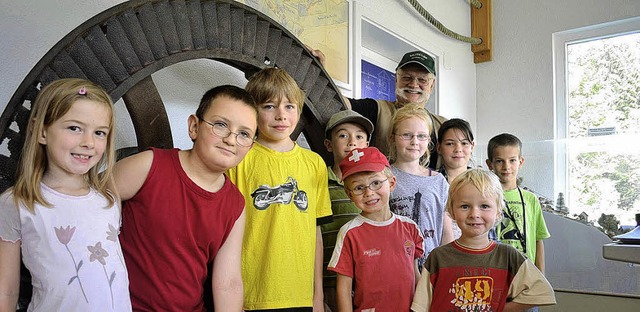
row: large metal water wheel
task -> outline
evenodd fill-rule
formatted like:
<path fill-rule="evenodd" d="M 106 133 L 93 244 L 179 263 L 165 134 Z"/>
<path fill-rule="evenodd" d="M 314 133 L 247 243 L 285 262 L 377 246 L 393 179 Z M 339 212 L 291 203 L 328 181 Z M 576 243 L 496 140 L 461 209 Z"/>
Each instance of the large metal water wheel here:
<path fill-rule="evenodd" d="M 17 166 L 26 133 L 31 105 L 42 86 L 60 78 L 77 77 L 89 79 L 102 86 L 116 102 L 122 98 L 130 115 L 135 131 L 139 151 L 152 146 L 166 148 L 173 147 L 170 124 L 160 95 L 151 77 L 152 73 L 176 63 L 199 58 L 210 59 L 228 64 L 244 72 L 246 77 L 267 66 L 278 66 L 291 74 L 307 95 L 302 116 L 293 138 L 303 132 L 311 149 L 328 159 L 328 155 L 323 146 L 324 126 L 332 114 L 345 107 L 341 95 L 321 65 L 290 32 L 265 15 L 247 6 L 232 1 L 182 0 L 147 1 L 133 0 L 113 7 L 93 17 L 72 31 L 53 47 L 35 66 L 19 86 L 0 117 L 0 144 L 6 145 L 9 152 L 0 154 L 0 192 L 14 184 Z"/>
<path fill-rule="evenodd" d="M 0 190 L 4 190 L 13 184 L 32 102 L 42 86 L 60 78 L 79 77 L 91 80 L 105 88 L 115 101 L 123 99 L 133 123 L 139 151 L 151 146 L 167 148 L 173 146 L 170 126 L 163 102 L 151 77 L 152 73 L 176 63 L 194 59 L 207 58 L 228 64 L 244 72 L 247 77 L 262 68 L 276 65 L 290 73 L 307 95 L 302 117 L 294 136 L 304 133 L 311 149 L 327 158 L 327 154 L 323 146 L 324 125 L 331 115 L 344 107 L 340 93 L 322 66 L 291 33 L 265 15 L 247 6 L 231 1 L 182 0 L 138 1 L 133 0 L 113 7 L 95 16 L 72 31 L 59 42 L 37 63 L 17 89 L 0 118 L 0 141 L 8 146 L 9 154 L 0 154 Z"/>

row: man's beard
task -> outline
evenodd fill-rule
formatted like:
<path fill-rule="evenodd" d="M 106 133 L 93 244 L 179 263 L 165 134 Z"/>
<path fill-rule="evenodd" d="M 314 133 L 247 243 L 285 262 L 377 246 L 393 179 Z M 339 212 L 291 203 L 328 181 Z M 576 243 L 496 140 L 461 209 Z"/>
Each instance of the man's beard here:
<path fill-rule="evenodd" d="M 419 97 L 417 101 L 411 101 L 405 96 L 405 92 L 403 91 L 407 90 L 414 91 L 414 89 L 408 88 L 402 88 L 400 89 L 396 89 L 396 105 L 398 108 L 402 107 L 407 104 L 411 103 L 415 103 L 420 104 L 424 106 L 429 99 L 430 97 L 430 93 L 425 93 L 423 90 Z"/>

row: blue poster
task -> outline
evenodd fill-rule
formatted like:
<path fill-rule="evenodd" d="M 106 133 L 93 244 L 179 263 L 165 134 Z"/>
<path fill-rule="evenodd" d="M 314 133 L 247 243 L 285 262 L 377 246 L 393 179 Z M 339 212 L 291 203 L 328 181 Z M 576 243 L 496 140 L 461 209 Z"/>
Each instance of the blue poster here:
<path fill-rule="evenodd" d="M 391 72 L 368 62 L 362 59 L 361 68 L 361 98 L 383 99 L 390 101 L 395 101 L 395 75 Z"/>

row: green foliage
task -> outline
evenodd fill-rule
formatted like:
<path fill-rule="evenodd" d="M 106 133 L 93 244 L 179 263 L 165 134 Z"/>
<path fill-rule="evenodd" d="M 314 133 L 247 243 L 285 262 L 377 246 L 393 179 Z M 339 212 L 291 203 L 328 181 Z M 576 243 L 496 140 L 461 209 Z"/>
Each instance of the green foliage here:
<path fill-rule="evenodd" d="M 614 214 L 606 214 L 602 213 L 600 217 L 597 221 L 601 228 L 601 231 L 610 237 L 612 237 L 621 233 L 619 230 L 619 222 Z"/>
<path fill-rule="evenodd" d="M 640 38 L 640 34 L 623 40 L 605 39 L 571 45 L 568 51 L 569 75 L 569 114 L 570 118 L 569 131 L 570 138 L 585 137 L 589 128 L 607 126 L 616 126 L 617 133 L 636 133 L 640 132 L 637 125 L 640 124 L 640 114 L 632 112 L 640 108 L 640 39 L 630 40 L 634 38 Z"/>
<path fill-rule="evenodd" d="M 630 210 L 636 201 L 640 196 L 640 181 L 638 176 L 639 168 L 637 157 L 629 158 L 625 158 L 618 156 L 615 172 L 608 175 L 606 177 L 615 182 L 615 188 L 619 194 L 619 203 L 618 208 L 626 210 Z"/>
<path fill-rule="evenodd" d="M 602 143 L 590 145 L 591 150 L 578 150 L 586 145 L 586 141 L 580 141 L 587 136 L 589 128 L 608 127 L 615 127 L 617 135 L 632 134 L 640 134 L 640 33 L 626 36 L 599 40 L 572 45 L 568 48 L 568 92 L 569 138 L 579 141 L 570 161 L 571 207 L 573 211 L 586 211 L 625 212 L 638 207 L 640 203 L 640 155 L 632 151 L 625 152 L 624 148 L 614 151 L 607 145 L 610 140 L 597 141 Z M 618 221 L 613 214 L 603 214 L 598 222 L 604 229 L 611 226 Z M 637 146 L 640 142 L 633 140 L 626 143 L 630 146 Z M 613 233 L 610 227 L 608 234 Z M 593 143 L 595 138 L 588 141 Z"/>
<path fill-rule="evenodd" d="M 603 153 L 594 152 L 584 153 L 578 155 L 575 162 L 572 162 L 570 169 L 571 177 L 582 177 L 572 183 L 573 187 L 578 191 L 581 203 L 587 206 L 594 206 L 599 204 L 600 192 L 594 192 L 597 188 L 597 181 L 600 175 L 601 174 L 592 169 L 597 165 L 597 160 L 603 158 Z"/>

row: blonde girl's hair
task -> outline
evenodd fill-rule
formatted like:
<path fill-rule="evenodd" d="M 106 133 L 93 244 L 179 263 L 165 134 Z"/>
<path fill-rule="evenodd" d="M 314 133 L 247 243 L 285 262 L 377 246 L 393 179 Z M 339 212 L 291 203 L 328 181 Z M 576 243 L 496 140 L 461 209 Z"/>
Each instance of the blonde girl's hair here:
<path fill-rule="evenodd" d="M 304 103 L 305 95 L 293 78 L 285 70 L 278 68 L 265 68 L 253 75 L 248 82 L 245 89 L 253 98 L 258 105 L 274 101 L 279 102 L 285 97 L 292 103 L 297 104 L 299 116 L 301 114 Z"/>
<path fill-rule="evenodd" d="M 48 162 L 46 147 L 38 142 L 39 135 L 48 127 L 67 113 L 75 102 L 80 99 L 85 99 L 101 104 L 110 111 L 109 130 L 107 137 L 107 143 L 105 151 L 98 163 L 85 174 L 84 178 L 88 185 L 104 196 L 108 200 L 110 208 L 118 199 L 114 186 L 113 167 L 115 163 L 114 134 L 114 126 L 115 120 L 112 99 L 106 91 L 96 84 L 85 79 L 67 78 L 54 81 L 41 90 L 31 108 L 31 113 L 23 148 L 18 167 L 18 173 L 15 185 L 12 189 L 15 202 L 17 206 L 24 205 L 30 212 L 35 213 L 34 207 L 35 203 L 48 207 L 52 207 L 43 196 L 40 185 L 44 174 L 47 170 Z"/>
<path fill-rule="evenodd" d="M 456 177 L 451 183 L 449 190 L 446 206 L 446 210 L 450 216 L 453 216 L 453 203 L 452 199 L 459 190 L 466 185 L 471 184 L 485 197 L 495 196 L 498 213 L 498 217 L 496 221 L 499 222 L 502 218 L 502 212 L 504 208 L 504 197 L 502 187 L 498 177 L 493 172 L 480 168 L 475 168 L 473 169 L 468 169 Z"/>
<path fill-rule="evenodd" d="M 395 162 L 397 159 L 397 149 L 394 142 L 397 138 L 393 137 L 396 133 L 398 124 L 403 121 L 416 117 L 424 121 L 426 125 L 426 132 L 429 136 L 429 139 L 433 128 L 433 124 L 428 112 L 422 104 L 410 103 L 397 110 L 394 115 L 391 121 L 391 133 L 389 138 L 389 159 L 391 163 Z M 424 154 L 420 158 L 420 165 L 425 166 L 425 167 L 429 164 L 430 152 L 430 145 L 434 143 L 429 141 L 428 146 Z"/>

